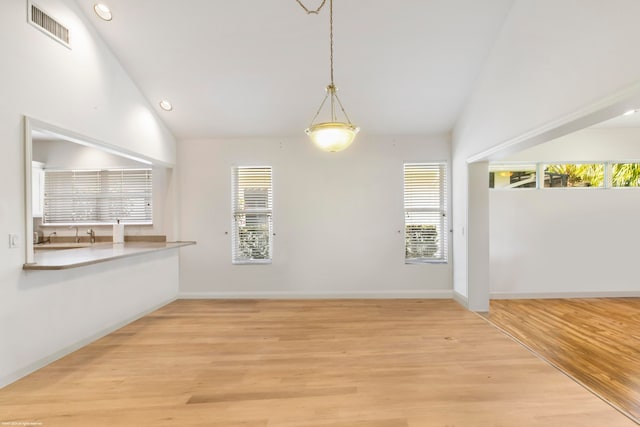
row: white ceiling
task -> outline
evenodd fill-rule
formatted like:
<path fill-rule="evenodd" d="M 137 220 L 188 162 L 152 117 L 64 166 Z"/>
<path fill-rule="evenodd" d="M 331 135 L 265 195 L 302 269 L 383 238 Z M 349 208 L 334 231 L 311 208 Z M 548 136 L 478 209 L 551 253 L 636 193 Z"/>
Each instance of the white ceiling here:
<path fill-rule="evenodd" d="M 101 21 L 93 12 L 94 0 L 75 0 L 178 139 L 206 137 L 278 136 L 299 134 L 307 127 L 324 95 L 324 88 L 329 82 L 328 3 L 319 15 L 309 15 L 293 0 L 104 0 L 114 13 L 112 22 Z M 474 82 L 512 4 L 512 0 L 334 0 L 335 78 L 340 97 L 352 121 L 361 127 L 364 134 L 437 134 L 449 132 L 460 114 Z M 171 113 L 160 110 L 156 103 L 165 97 L 175 105 Z M 317 7 L 322 0 L 302 0 L 309 9 Z"/>

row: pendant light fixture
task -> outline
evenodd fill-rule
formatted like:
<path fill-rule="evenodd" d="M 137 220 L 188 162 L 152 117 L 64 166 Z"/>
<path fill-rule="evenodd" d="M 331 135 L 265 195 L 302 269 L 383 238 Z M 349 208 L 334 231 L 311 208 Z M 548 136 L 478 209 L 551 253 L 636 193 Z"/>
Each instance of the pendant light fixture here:
<path fill-rule="evenodd" d="M 317 147 L 325 151 L 332 152 L 342 151 L 348 147 L 353 141 L 359 130 L 360 129 L 352 124 L 344 108 L 337 95 L 337 88 L 334 82 L 333 27 L 333 0 L 329 0 L 330 48 L 330 83 L 326 88 L 326 93 L 310 125 L 305 131 Z M 328 121 L 322 122 L 315 122 L 320 114 L 328 99 L 329 99 L 330 116 Z M 296 0 L 305 11 L 309 14 L 317 14 L 322 8 L 327 0 L 323 0 L 319 7 L 314 10 L 310 10 L 305 7 L 300 0 Z M 339 121 L 336 110 L 338 106 L 344 117 L 345 121 Z"/>

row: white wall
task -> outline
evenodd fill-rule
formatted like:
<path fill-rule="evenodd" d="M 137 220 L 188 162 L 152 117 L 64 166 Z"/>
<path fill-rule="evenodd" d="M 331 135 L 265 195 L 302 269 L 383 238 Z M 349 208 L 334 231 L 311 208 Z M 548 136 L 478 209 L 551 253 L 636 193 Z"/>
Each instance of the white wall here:
<path fill-rule="evenodd" d="M 490 190 L 491 298 L 640 295 L 640 290 L 635 263 L 635 236 L 640 235 L 640 224 L 637 219 L 637 213 L 640 209 L 640 189 L 632 188 L 606 189 L 553 189 Z M 640 128 L 589 128 L 565 136 L 509 156 L 505 161 L 545 162 L 564 161 L 570 162 L 619 160 L 628 161 L 640 159 Z"/>
<path fill-rule="evenodd" d="M 0 353 L 0 387 L 18 379 L 36 369 L 120 327 L 144 314 L 173 300 L 178 292 L 179 254 L 173 249 L 69 270 L 47 271 L 32 271 L 21 274 L 17 282 L 13 285 L 16 289 L 11 301 L 12 307 L 4 305 L 0 330 L 2 349 Z"/>
<path fill-rule="evenodd" d="M 489 223 L 489 191 L 487 183 L 488 171 L 488 162 L 477 162 L 469 165 L 468 170 L 468 187 L 469 191 L 468 206 L 469 212 L 474 212 L 469 217 L 467 231 L 468 252 L 473 253 L 474 257 L 469 257 L 467 267 L 468 293 L 467 304 L 471 310 L 485 312 L 489 311 L 488 301 L 482 303 L 484 294 L 488 294 L 490 287 L 490 264 L 489 228 L 484 225 Z M 456 298 L 461 299 L 457 291 Z"/>
<path fill-rule="evenodd" d="M 640 14 L 640 2 L 633 0 L 614 0 L 605 2 L 597 0 L 516 0 L 478 78 L 472 94 L 454 130 L 452 152 L 454 207 L 454 289 L 466 296 L 467 286 L 467 255 L 472 258 L 474 253 L 467 254 L 467 241 L 461 230 L 468 225 L 468 202 L 466 161 L 493 148 L 519 143 L 525 147 L 535 141 L 536 136 L 601 109 L 623 102 L 626 95 L 637 94 L 637 84 L 640 80 L 640 60 L 634 35 L 637 30 L 637 18 Z M 485 305 L 488 299 L 486 295 L 480 305 Z"/>
<path fill-rule="evenodd" d="M 181 141 L 178 148 L 179 192 L 181 199 L 181 237 L 199 244 L 181 255 L 181 296 L 309 297 L 326 296 L 451 297 L 451 264 L 404 265 L 403 216 L 403 162 L 447 160 L 449 156 L 448 137 L 427 138 L 373 137 L 361 133 L 349 149 L 338 154 L 321 152 L 303 135 L 294 138 Z M 274 222 L 274 250 L 272 265 L 231 265 L 231 233 L 231 197 L 231 165 L 269 165 L 273 166 Z"/>
<path fill-rule="evenodd" d="M 0 232 L 6 242 L 8 232 L 20 235 L 20 249 L 9 249 L 7 243 L 0 245 L 0 386 L 40 364 L 50 356 L 130 318 L 175 296 L 177 277 L 177 263 L 173 260 L 165 265 L 161 260 L 153 258 L 132 258 L 131 263 L 108 264 L 84 268 L 76 271 L 25 273 L 21 267 L 25 260 L 24 153 L 23 115 L 49 123 L 167 164 L 175 163 L 175 141 L 118 62 L 87 22 L 73 0 L 39 0 L 37 4 L 71 28 L 73 49 L 69 50 L 27 24 L 26 1 L 4 1 L 0 3 L 0 53 L 4 61 L 0 77 L 0 201 Z M 137 262 L 146 263 L 138 268 Z"/>
<path fill-rule="evenodd" d="M 491 298 L 546 297 L 613 296 L 629 295 L 640 296 L 640 285 L 637 266 L 637 238 L 640 234 L 640 223 L 637 217 L 640 210 L 640 189 L 559 189 L 533 190 L 524 189 L 511 191 L 493 190 L 490 195 L 491 211 L 490 217 L 491 237 Z"/>

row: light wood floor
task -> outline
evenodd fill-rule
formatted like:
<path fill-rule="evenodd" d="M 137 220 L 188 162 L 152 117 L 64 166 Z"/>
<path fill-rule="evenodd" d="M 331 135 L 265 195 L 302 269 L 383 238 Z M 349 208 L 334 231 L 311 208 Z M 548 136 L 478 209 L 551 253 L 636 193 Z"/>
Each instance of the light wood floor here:
<path fill-rule="evenodd" d="M 537 357 L 478 316 L 447 300 L 247 301 L 184 301 L 173 303 L 7 387 L 0 391 L 0 423 L 19 422 L 40 423 L 44 426 L 203 426 L 211 427 L 438 427 L 635 426 L 631 420 Z"/>
<path fill-rule="evenodd" d="M 491 300 L 489 320 L 512 335 L 554 365 L 632 417 L 640 424 L 640 298 L 617 298 L 613 299 L 530 300 Z"/>

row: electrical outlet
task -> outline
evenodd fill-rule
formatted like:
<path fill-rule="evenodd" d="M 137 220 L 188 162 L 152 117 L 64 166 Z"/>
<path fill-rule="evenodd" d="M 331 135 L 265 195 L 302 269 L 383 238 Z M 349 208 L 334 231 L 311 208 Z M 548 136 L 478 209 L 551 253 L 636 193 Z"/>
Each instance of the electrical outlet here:
<path fill-rule="evenodd" d="M 10 232 L 9 237 L 9 248 L 18 248 L 19 244 L 19 238 L 18 234 L 11 234 Z"/>

